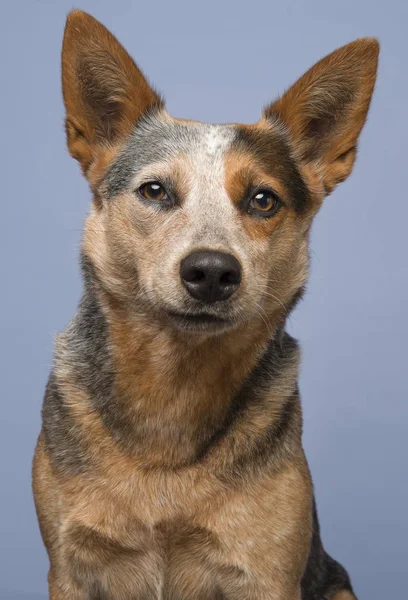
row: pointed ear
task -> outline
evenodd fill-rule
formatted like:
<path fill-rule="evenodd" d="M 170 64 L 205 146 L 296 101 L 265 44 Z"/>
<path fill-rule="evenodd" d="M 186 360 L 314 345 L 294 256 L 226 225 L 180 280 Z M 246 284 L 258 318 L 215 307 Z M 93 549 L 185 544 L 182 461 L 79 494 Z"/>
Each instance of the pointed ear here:
<path fill-rule="evenodd" d="M 328 194 L 340 182 L 346 179 L 351 172 L 355 160 L 358 138 L 365 122 L 373 91 L 376 77 L 379 48 L 377 40 L 370 38 L 362 38 L 335 51 L 320 61 L 307 72 L 279 99 L 264 110 L 264 117 L 279 119 L 285 123 L 289 130 L 295 148 L 303 161 L 309 162 L 316 161 L 322 174 L 324 186 Z"/>
<path fill-rule="evenodd" d="M 79 161 L 85 174 L 101 147 L 108 145 L 130 132 L 138 118 L 151 107 L 164 104 L 156 92 L 150 87 L 145 78 L 132 59 L 112 34 L 100 23 L 89 15 L 76 9 L 68 15 L 64 36 L 62 54 L 62 78 L 63 96 L 66 109 L 66 122 L 67 144 L 71 155 Z"/>

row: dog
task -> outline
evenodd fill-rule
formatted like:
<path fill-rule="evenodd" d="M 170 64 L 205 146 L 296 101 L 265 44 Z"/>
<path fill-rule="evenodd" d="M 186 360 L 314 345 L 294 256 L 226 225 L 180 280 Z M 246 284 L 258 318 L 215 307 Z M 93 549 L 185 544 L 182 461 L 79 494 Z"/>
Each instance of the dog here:
<path fill-rule="evenodd" d="M 80 250 L 84 291 L 76 315 L 56 341 L 54 361 L 44 397 L 42 425 L 33 463 L 33 488 L 40 529 L 50 559 L 49 584 L 50 600 L 356 600 L 347 572 L 325 552 L 321 539 L 311 476 L 302 446 L 302 415 L 298 385 L 299 350 L 297 342 L 285 331 L 286 319 L 302 296 L 308 274 L 308 246 L 311 224 L 325 197 L 352 172 L 359 136 L 365 122 L 375 83 L 379 49 L 377 39 L 361 38 L 324 57 L 279 98 L 265 107 L 257 124 L 209 124 L 170 117 L 160 96 L 113 35 L 90 15 L 76 9 L 67 18 L 62 51 L 62 81 L 68 150 L 80 165 L 94 195 Z"/>

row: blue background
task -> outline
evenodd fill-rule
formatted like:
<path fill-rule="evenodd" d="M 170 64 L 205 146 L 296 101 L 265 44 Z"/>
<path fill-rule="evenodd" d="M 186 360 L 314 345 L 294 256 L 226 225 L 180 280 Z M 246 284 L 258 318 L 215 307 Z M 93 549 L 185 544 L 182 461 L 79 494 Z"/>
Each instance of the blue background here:
<path fill-rule="evenodd" d="M 364 35 L 379 36 L 382 46 L 379 79 L 368 123 L 362 135 L 359 158 L 353 176 L 328 198 L 315 224 L 312 239 L 312 274 L 307 296 L 290 320 L 289 331 L 301 340 L 303 351 L 301 382 L 305 416 L 305 446 L 314 477 L 326 549 L 348 567 L 361 600 L 401 599 L 405 597 L 408 547 L 407 404 L 407 230 L 408 214 L 407 181 L 408 5 L 405 0 L 279 1 L 157 1 L 153 2 L 83 0 L 80 6 L 108 25 L 167 99 L 170 114 L 212 122 L 257 120 L 262 106 L 281 92 L 317 60 L 340 45 Z M 91 198 L 87 185 L 65 148 L 60 80 L 60 49 L 66 13 L 73 7 L 70 2 L 52 0 L 1 1 L 0 42 L 2 59 L 0 104 L 1 206 L 0 262 L 2 287 L 1 304 L 0 565 L 0 600 L 45 600 L 47 561 L 38 530 L 31 494 L 30 469 L 34 445 L 39 431 L 42 396 L 52 358 L 53 337 L 73 315 L 80 293 L 78 260 L 81 226 Z"/>

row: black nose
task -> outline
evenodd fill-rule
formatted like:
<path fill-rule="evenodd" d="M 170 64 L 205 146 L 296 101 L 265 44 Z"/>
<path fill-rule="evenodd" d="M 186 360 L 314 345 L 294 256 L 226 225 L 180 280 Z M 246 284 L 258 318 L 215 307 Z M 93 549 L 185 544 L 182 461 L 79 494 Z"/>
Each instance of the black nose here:
<path fill-rule="evenodd" d="M 197 251 L 192 253 L 182 260 L 180 267 L 180 275 L 184 286 L 193 297 L 207 303 L 224 300 L 228 299 L 239 286 L 241 279 L 241 268 L 237 259 L 230 254 L 214 251 Z"/>

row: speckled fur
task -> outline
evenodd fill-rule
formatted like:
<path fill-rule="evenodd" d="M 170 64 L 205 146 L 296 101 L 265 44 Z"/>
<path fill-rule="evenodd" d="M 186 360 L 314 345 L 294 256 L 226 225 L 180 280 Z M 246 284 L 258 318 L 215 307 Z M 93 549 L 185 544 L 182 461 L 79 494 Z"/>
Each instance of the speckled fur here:
<path fill-rule="evenodd" d="M 43 424 L 34 459 L 33 488 L 41 532 L 50 560 L 50 600 L 355 600 L 347 573 L 322 547 L 311 478 L 302 447 L 302 415 L 298 385 L 299 353 L 298 343 L 284 331 L 286 318 L 302 296 L 308 273 L 308 240 L 311 223 L 326 195 L 352 172 L 358 137 L 366 117 L 375 80 L 378 46 L 374 39 L 357 40 L 320 61 L 281 98 L 267 107 L 257 125 L 212 125 L 171 118 L 159 96 L 114 37 L 98 22 L 79 10 L 68 15 L 62 55 L 63 86 L 68 147 L 90 183 L 94 198 L 85 226 L 81 255 L 84 289 L 76 316 L 57 338 L 54 362 L 43 402 Z M 229 299 L 206 306 L 188 294 L 180 279 L 180 261 L 194 251 L 210 249 L 234 255 L 242 271 L 242 283 Z M 265 216 L 247 209 L 254 186 L 268 187 L 280 199 L 276 213 Z M 154 204 L 140 196 L 140 185 L 153 180 L 161 182 L 171 195 L 172 204 Z M 205 311 L 208 320 L 192 327 L 187 318 Z"/>

